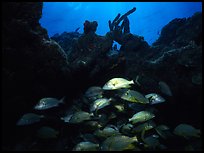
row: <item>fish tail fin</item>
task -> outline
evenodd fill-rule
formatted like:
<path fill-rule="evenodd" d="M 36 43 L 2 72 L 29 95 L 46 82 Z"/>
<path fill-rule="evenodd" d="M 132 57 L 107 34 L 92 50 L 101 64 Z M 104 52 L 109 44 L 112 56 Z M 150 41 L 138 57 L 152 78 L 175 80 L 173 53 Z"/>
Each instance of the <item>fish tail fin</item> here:
<path fill-rule="evenodd" d="M 92 112 L 91 111 L 90 116 L 94 117 L 94 113 Z"/>
<path fill-rule="evenodd" d="M 135 136 L 131 138 L 136 142 L 138 142 L 138 140 L 137 136 Z"/>
<path fill-rule="evenodd" d="M 65 95 L 64 97 L 62 97 L 59 101 L 60 103 L 64 103 L 64 101 L 66 97 Z"/>
<path fill-rule="evenodd" d="M 133 84 L 134 84 L 134 81 L 132 80 L 128 83 Z"/>
<path fill-rule="evenodd" d="M 139 75 L 137 75 L 135 81 L 135 82 L 138 86 L 142 86 L 141 85 L 138 80 L 139 80 Z"/>
<path fill-rule="evenodd" d="M 112 97 L 110 99 L 109 97 L 109 102 L 112 101 L 116 101 L 116 99 Z"/>

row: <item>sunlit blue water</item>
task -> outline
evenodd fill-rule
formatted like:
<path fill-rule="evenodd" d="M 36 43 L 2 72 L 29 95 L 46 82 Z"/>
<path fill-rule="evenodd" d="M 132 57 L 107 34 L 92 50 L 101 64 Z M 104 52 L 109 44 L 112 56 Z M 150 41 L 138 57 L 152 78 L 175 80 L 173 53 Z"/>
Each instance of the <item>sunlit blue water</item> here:
<path fill-rule="evenodd" d="M 43 14 L 40 22 L 42 26 L 48 30 L 49 37 L 57 33 L 68 32 L 73 32 L 76 28 L 80 27 L 79 32 L 83 34 L 83 24 L 86 19 L 91 21 L 96 20 L 98 23 L 98 27 L 96 33 L 100 35 L 105 35 L 109 30 L 108 24 L 108 20 L 113 20 L 116 16 L 119 13 L 123 14 L 134 7 L 138 8 L 134 13 L 128 16 L 130 23 L 130 27 L 131 33 L 143 36 L 146 41 L 151 45 L 159 36 L 162 27 L 175 18 L 180 18 L 189 17 L 193 15 L 196 11 L 202 11 L 202 2 L 44 2 L 43 10 Z"/>

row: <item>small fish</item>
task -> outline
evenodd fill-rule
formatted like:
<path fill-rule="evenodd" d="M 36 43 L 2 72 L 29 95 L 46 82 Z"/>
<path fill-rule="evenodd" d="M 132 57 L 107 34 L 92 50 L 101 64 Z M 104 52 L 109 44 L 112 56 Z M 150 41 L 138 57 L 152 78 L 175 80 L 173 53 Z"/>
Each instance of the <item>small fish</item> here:
<path fill-rule="evenodd" d="M 155 129 L 158 134 L 163 138 L 165 139 L 172 134 L 168 133 L 170 132 L 165 132 L 170 129 L 170 128 L 165 125 L 160 125 L 155 128 Z"/>
<path fill-rule="evenodd" d="M 73 115 L 76 111 L 80 111 L 79 107 L 78 109 L 77 106 L 74 105 L 71 107 L 66 111 L 64 116 L 59 119 L 63 120 L 64 122 L 68 122 L 68 124 L 70 120 Z"/>
<path fill-rule="evenodd" d="M 130 134 L 132 129 L 133 129 L 133 125 L 129 123 L 122 125 L 120 129 L 121 133 L 126 134 L 124 135 Z"/>
<path fill-rule="evenodd" d="M 143 130 L 147 131 L 152 129 L 156 127 L 156 124 L 151 120 L 149 121 L 144 123 L 137 126 L 132 129 L 132 133 L 139 133 L 143 131 Z"/>
<path fill-rule="evenodd" d="M 141 133 L 141 139 L 144 140 L 144 136 L 146 131 L 150 130 L 156 127 L 155 121 L 154 123 L 151 119 L 150 121 L 146 122 L 135 127 L 131 130 L 131 134 L 134 134 Z"/>
<path fill-rule="evenodd" d="M 44 115 L 40 115 L 32 113 L 26 113 L 28 114 L 24 114 L 17 122 L 16 125 L 20 126 L 23 125 L 28 125 L 33 124 L 40 121 L 43 117 L 44 119 Z"/>
<path fill-rule="evenodd" d="M 112 98 L 106 99 L 108 98 L 101 98 L 96 100 L 91 104 L 90 109 L 90 111 L 93 112 L 103 108 L 109 105 L 110 105 L 110 100 L 111 102 Z"/>
<path fill-rule="evenodd" d="M 48 139 L 57 138 L 59 134 L 59 132 L 52 128 L 47 126 L 44 126 L 40 128 L 37 132 L 37 136 L 42 139 Z"/>
<path fill-rule="evenodd" d="M 84 141 L 79 143 L 73 148 L 73 151 L 98 151 L 99 149 L 99 144 L 96 144 L 88 141 Z"/>
<path fill-rule="evenodd" d="M 81 137 L 82 141 L 86 141 L 98 144 L 99 142 L 97 138 L 95 137 L 96 136 L 90 133 L 86 133 L 84 134 L 80 133 L 79 136 L 80 139 Z"/>
<path fill-rule="evenodd" d="M 130 88 L 131 86 L 129 85 L 134 84 L 134 81 L 133 80 L 129 81 L 123 78 L 114 78 L 110 80 L 103 86 L 104 91 L 105 90 L 114 90 L 124 88 Z"/>
<path fill-rule="evenodd" d="M 143 122 L 151 119 L 155 117 L 156 116 L 152 113 L 147 111 L 141 111 L 137 113 L 132 116 L 129 120 L 129 122 L 133 122 L 131 123 L 135 124 L 139 122 Z"/>
<path fill-rule="evenodd" d="M 103 126 L 97 121 L 88 121 L 83 124 L 85 125 L 87 129 L 94 130 L 101 128 Z"/>
<path fill-rule="evenodd" d="M 149 100 L 140 93 L 136 91 L 132 90 L 128 90 L 130 89 L 126 90 L 122 90 L 125 92 L 121 95 L 121 99 L 131 102 L 144 104 L 148 104 L 149 102 Z"/>
<path fill-rule="evenodd" d="M 156 128 L 161 130 L 164 131 L 162 130 L 167 130 L 171 129 L 167 126 L 162 124 L 160 126 L 159 124 Z"/>
<path fill-rule="evenodd" d="M 136 149 L 136 146 L 132 143 L 138 142 L 138 140 L 136 136 L 132 137 L 130 137 L 123 135 L 116 135 L 118 136 L 114 136 L 108 137 L 103 143 L 102 141 L 101 150 L 104 151 L 120 151 L 131 150 Z"/>
<path fill-rule="evenodd" d="M 84 111 L 79 111 L 75 113 L 74 113 L 70 119 L 69 122 L 72 123 L 80 123 L 87 120 L 90 120 L 93 115 L 93 113 L 89 113 Z"/>
<path fill-rule="evenodd" d="M 105 138 L 115 135 L 120 135 L 121 134 L 117 128 L 109 127 L 108 126 L 106 127 L 102 130 L 99 129 L 94 132 L 94 136 L 95 134 L 96 136 L 101 138 Z"/>
<path fill-rule="evenodd" d="M 103 89 L 101 87 L 95 86 L 91 86 L 93 87 L 88 88 L 86 92 L 85 91 L 85 96 L 88 98 L 96 97 L 101 98 L 103 94 Z"/>
<path fill-rule="evenodd" d="M 149 99 L 151 105 L 157 104 L 165 102 L 165 99 L 159 95 L 155 93 L 150 93 L 152 94 L 148 94 L 144 96 Z"/>
<path fill-rule="evenodd" d="M 117 112 L 124 112 L 125 110 L 124 104 L 116 104 L 115 103 L 114 108 L 116 108 Z"/>
<path fill-rule="evenodd" d="M 175 128 L 173 133 L 177 135 L 182 136 L 187 139 L 189 139 L 191 137 L 200 137 L 201 132 L 200 129 L 197 129 L 190 125 L 186 124 L 180 124 Z"/>
<path fill-rule="evenodd" d="M 64 103 L 64 98 L 66 97 L 64 97 L 60 100 L 59 100 L 55 98 L 46 97 L 48 98 L 44 98 L 40 99 L 40 100 L 37 105 L 35 105 L 34 109 L 39 110 L 44 110 L 59 106 L 60 103 Z"/>
<path fill-rule="evenodd" d="M 172 93 L 172 92 L 170 88 L 165 82 L 161 81 L 157 84 L 159 84 L 160 89 L 162 93 L 168 96 L 173 96 Z"/>
<path fill-rule="evenodd" d="M 146 143 L 145 147 L 156 149 L 156 147 L 159 147 L 160 146 L 160 142 L 159 142 L 158 138 L 154 137 L 156 136 L 150 135 L 152 136 L 149 136 L 145 138 L 144 139 L 145 145 Z"/>

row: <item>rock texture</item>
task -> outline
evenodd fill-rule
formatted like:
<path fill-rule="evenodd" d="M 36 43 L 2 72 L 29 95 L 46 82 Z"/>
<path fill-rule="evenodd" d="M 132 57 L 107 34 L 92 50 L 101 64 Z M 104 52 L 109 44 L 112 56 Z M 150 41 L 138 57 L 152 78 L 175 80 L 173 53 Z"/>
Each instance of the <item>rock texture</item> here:
<path fill-rule="evenodd" d="M 130 33 L 123 34 L 120 38 L 116 38 L 122 40 L 120 54 L 123 60 L 122 64 L 117 65 L 117 69 L 111 70 L 108 71 L 109 75 L 101 80 L 101 85 L 107 79 L 118 76 L 124 77 L 135 80 L 136 78 L 140 85 L 138 85 L 138 90 L 145 94 L 153 92 L 162 94 L 158 82 L 163 81 L 168 84 L 172 91 L 174 99 L 173 97 L 164 97 L 171 101 L 167 106 L 169 110 L 174 111 L 174 107 L 179 109 L 177 116 L 179 116 L 176 120 L 185 120 L 191 117 L 194 124 L 200 125 L 201 121 L 192 119 L 200 115 L 201 115 L 201 101 L 202 71 L 202 13 L 195 13 L 192 17 L 188 18 L 176 19 L 173 20 L 162 29 L 160 38 L 151 46 L 148 45 L 141 36 L 134 35 Z M 89 53 L 95 49 L 88 47 L 88 44 L 94 43 L 94 35 L 92 40 L 88 42 L 84 35 L 78 39 L 80 41 L 87 42 L 82 45 L 77 49 L 73 49 L 78 51 L 70 55 L 69 60 L 75 66 L 80 65 L 80 60 L 88 61 L 92 58 L 93 65 L 89 67 L 95 67 L 96 70 L 107 73 L 107 71 L 103 71 L 98 68 L 100 64 L 107 69 L 103 60 L 105 60 L 105 56 L 102 58 L 94 51 L 97 55 L 93 56 Z M 111 37 L 111 33 L 109 31 L 104 38 L 109 39 L 113 41 L 115 38 Z M 93 59 L 104 59 L 100 62 L 93 62 Z M 88 76 L 91 69 L 86 68 L 87 76 Z M 189 114 L 190 109 L 197 113 Z M 171 113 L 166 116 L 170 117 Z M 82 68 L 80 71 L 86 70 Z M 80 55 L 83 54 L 83 59 Z M 182 110 L 184 106 L 186 109 Z M 93 79 L 97 80 L 94 76 Z M 191 101 L 197 101 L 194 103 Z M 81 47 L 81 52 L 79 51 Z"/>
<path fill-rule="evenodd" d="M 74 88 L 87 88 L 88 85 L 93 84 L 97 84 L 104 83 L 105 78 L 109 78 L 110 76 L 114 76 L 116 73 L 122 77 L 122 73 L 124 72 L 124 59 L 123 55 L 118 55 L 119 58 L 112 58 L 106 55 L 112 48 L 113 40 L 106 36 L 100 36 L 94 33 L 97 29 L 97 21 L 90 22 L 92 21 L 85 21 L 84 26 L 84 33 L 80 34 L 75 32 L 71 32 L 69 33 L 65 32 L 60 35 L 55 35 L 51 38 L 58 42 L 67 53 L 68 60 L 70 64 L 72 74 L 79 85 Z"/>
<path fill-rule="evenodd" d="M 41 16 L 42 8 L 42 3 L 4 3 L 3 6 L 4 15 L 3 22 L 3 35 L 2 33 L 3 41 L 3 70 L 6 70 L 5 77 L 5 81 L 14 80 L 19 84 L 14 87 L 19 88 L 23 85 L 28 85 L 26 90 L 31 89 L 32 85 L 36 86 L 36 83 L 40 83 L 43 87 L 43 84 L 53 86 L 50 88 L 55 88 L 60 86 L 57 81 L 59 80 L 58 77 L 70 77 L 66 75 L 70 72 L 66 55 L 63 49 L 54 41 L 49 39 L 46 30 L 40 26 L 39 21 Z M 47 89 L 51 92 L 52 89 Z M 7 74 L 11 74 L 8 77 Z M 51 85 L 50 82 L 54 83 Z M 19 90 L 14 89 L 18 92 Z M 48 84 L 45 82 L 49 82 Z"/>
<path fill-rule="evenodd" d="M 38 100 L 44 96 L 58 96 L 65 95 L 67 88 L 63 85 L 71 78 L 70 74 L 70 70 L 65 52 L 55 41 L 49 39 L 47 33 L 46 29 L 42 28 L 39 23 L 42 13 L 42 3 L 36 3 L 28 2 L 24 3 L 12 2 L 8 3 L 4 2 L 2 6 L 3 15 L 2 26 L 2 75 L 2 86 L 3 124 L 3 135 L 5 139 L 4 143 L 12 143 L 12 138 L 15 137 L 15 124 L 20 115 L 30 109 Z"/>
<path fill-rule="evenodd" d="M 83 35 L 76 32 L 69 33 L 65 32 L 61 35 L 54 35 L 51 40 L 48 36 L 46 29 L 42 28 L 39 23 L 42 13 L 42 8 L 43 4 L 40 2 L 36 3 L 28 2 L 23 3 L 11 2 L 9 3 L 5 2 L 2 6 L 3 13 L 2 32 L 2 65 L 2 89 L 3 93 L 2 102 L 3 110 L 2 114 L 3 136 L 4 149 L 8 149 L 16 143 L 14 138 L 16 135 L 16 122 L 22 114 L 29 112 L 33 106 L 40 98 L 49 96 L 59 98 L 63 96 L 67 96 L 66 104 L 70 105 L 73 101 L 73 97 L 77 97 L 83 91 L 92 85 L 97 86 L 101 86 L 110 79 L 114 77 L 123 77 L 129 79 L 137 80 L 140 85 L 136 84 L 138 91 L 144 94 L 155 92 L 163 95 L 169 103 L 160 107 L 162 117 L 164 117 L 162 123 L 165 121 L 170 125 L 174 125 L 181 122 L 190 122 L 197 127 L 201 127 L 201 117 L 202 77 L 202 13 L 196 13 L 191 18 L 174 19 L 162 29 L 161 35 L 157 41 L 150 47 L 143 37 L 131 34 L 129 29 L 124 33 L 115 37 L 110 31 L 104 36 L 100 36 L 94 33 L 97 29 L 97 22 L 85 21 Z M 112 57 L 106 55 L 112 48 L 113 40 L 117 41 L 120 40 L 121 46 L 119 55 Z M 167 83 L 172 91 L 173 96 L 169 97 L 162 94 L 158 85 L 159 81 L 163 81 Z M 129 23 L 126 18 L 126 23 Z M 172 113 L 174 117 L 172 120 Z"/>
<path fill-rule="evenodd" d="M 168 104 L 164 110 L 164 114 L 166 109 L 173 111 L 177 110 L 176 114 L 177 118 L 173 121 L 175 122 L 181 120 L 187 121 L 188 123 L 190 119 L 193 123 L 201 126 L 201 121 L 194 119 L 201 115 L 201 108 L 202 100 L 201 102 L 202 93 L 201 95 L 202 81 L 202 36 L 202 13 L 195 13 L 192 17 L 188 18 L 178 19 L 173 20 L 162 29 L 161 35 L 157 41 L 150 47 L 147 46 L 136 49 L 122 49 L 127 58 L 126 72 L 126 76 L 134 79 L 138 74 L 139 78 L 138 80 L 142 86 L 138 86 L 138 90 L 140 90 L 144 93 L 148 93 L 152 92 L 161 93 L 158 83 L 159 81 L 163 81 L 167 83 L 171 89 L 173 93 L 173 98 L 169 100 L 172 101 Z M 166 116 L 170 118 L 172 114 L 170 113 Z M 140 42 L 138 46 L 144 44 Z M 137 44 L 132 45 L 128 45 L 128 47 L 133 46 Z"/>
<path fill-rule="evenodd" d="M 67 55 L 69 55 L 72 49 L 71 49 L 74 43 L 76 43 L 76 41 L 81 35 L 80 33 L 76 32 L 68 32 L 70 33 L 66 32 L 63 32 L 63 33 L 59 35 L 60 34 L 56 34 L 50 38 L 54 40 L 63 48 Z"/>

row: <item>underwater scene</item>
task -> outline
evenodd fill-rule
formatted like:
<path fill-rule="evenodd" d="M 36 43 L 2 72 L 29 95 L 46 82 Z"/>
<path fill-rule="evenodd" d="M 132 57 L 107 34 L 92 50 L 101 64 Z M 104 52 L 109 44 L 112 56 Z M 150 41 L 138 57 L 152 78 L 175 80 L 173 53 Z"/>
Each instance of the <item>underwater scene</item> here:
<path fill-rule="evenodd" d="M 1 118 L 2 150 L 9 151 L 199 151 L 203 150 L 202 139 L 202 35 L 202 2 L 2 2 L 2 98 L 1 103 L 2 109 Z"/>

